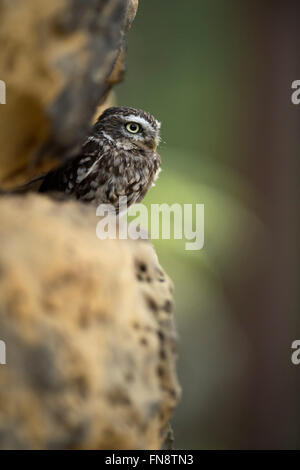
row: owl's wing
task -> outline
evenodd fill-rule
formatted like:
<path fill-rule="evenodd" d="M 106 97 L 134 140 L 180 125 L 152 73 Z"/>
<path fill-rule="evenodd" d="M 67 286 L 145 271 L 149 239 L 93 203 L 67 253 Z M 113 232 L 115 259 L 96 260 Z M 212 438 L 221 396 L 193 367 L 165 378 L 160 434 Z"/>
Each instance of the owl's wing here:
<path fill-rule="evenodd" d="M 88 178 L 90 174 L 94 171 L 98 164 L 101 159 L 103 149 L 102 144 L 102 140 L 92 136 L 90 136 L 82 147 L 82 152 L 81 157 L 78 161 L 78 165 L 77 166 L 78 170 L 77 179 L 77 183 L 80 184 L 86 179 Z"/>
<path fill-rule="evenodd" d="M 7 191 L 0 191 L 0 194 L 20 194 L 30 192 L 49 192 L 64 193 L 71 195 L 76 192 L 77 189 L 85 179 L 87 179 L 94 169 L 101 153 L 98 139 L 89 138 L 86 142 L 83 147 L 81 152 L 65 161 L 62 165 L 52 170 L 45 174 L 39 175 L 25 184 Z"/>
<path fill-rule="evenodd" d="M 80 153 L 67 160 L 65 164 L 50 172 L 46 176 L 39 190 L 41 192 L 57 192 L 66 194 L 68 196 L 75 196 L 77 199 L 83 185 L 88 181 L 91 174 L 95 169 L 101 157 L 101 152 L 102 148 L 101 144 L 101 140 L 90 136 L 85 142 Z"/>

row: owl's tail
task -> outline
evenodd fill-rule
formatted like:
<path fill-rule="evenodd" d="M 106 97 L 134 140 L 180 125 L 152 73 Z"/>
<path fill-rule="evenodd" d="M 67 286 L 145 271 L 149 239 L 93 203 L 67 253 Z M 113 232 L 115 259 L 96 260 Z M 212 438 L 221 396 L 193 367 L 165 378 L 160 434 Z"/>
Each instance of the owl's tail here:
<path fill-rule="evenodd" d="M 0 189 L 0 196 L 6 195 L 23 194 L 29 192 L 38 192 L 45 178 L 46 174 L 43 174 L 38 176 L 26 183 L 22 185 L 8 190 L 4 190 Z"/>

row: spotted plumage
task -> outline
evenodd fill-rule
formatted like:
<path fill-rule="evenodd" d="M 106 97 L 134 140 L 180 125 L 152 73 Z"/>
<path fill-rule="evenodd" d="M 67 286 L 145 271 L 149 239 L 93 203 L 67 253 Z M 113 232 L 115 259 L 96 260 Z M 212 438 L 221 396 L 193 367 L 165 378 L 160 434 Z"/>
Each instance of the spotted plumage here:
<path fill-rule="evenodd" d="M 118 211 L 119 196 L 127 196 L 127 206 L 142 200 L 150 186 L 154 184 L 160 170 L 161 159 L 156 150 L 159 140 L 160 123 L 152 116 L 144 111 L 126 107 L 111 107 L 104 111 L 93 127 L 90 135 L 84 144 L 80 155 L 68 161 L 62 166 L 48 173 L 41 178 L 42 182 L 38 192 L 49 192 L 62 193 L 67 196 L 98 205 L 103 203 L 112 204 Z"/>

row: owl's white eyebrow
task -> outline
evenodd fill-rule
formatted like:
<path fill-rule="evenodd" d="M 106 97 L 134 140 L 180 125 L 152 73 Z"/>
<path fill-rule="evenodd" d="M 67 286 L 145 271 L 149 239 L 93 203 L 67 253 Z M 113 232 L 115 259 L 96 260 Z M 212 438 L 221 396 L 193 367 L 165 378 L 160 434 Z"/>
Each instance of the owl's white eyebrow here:
<path fill-rule="evenodd" d="M 132 115 L 124 116 L 123 114 L 122 116 L 126 122 L 136 122 L 140 124 L 146 128 L 150 130 L 154 130 L 153 127 L 149 121 L 140 116 Z"/>

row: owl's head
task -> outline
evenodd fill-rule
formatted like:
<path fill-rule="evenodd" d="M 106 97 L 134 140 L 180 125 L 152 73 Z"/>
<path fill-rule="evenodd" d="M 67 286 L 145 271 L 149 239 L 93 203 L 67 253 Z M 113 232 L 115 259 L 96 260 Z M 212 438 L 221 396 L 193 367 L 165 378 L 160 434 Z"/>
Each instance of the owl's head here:
<path fill-rule="evenodd" d="M 145 151 L 148 150 L 155 152 L 160 140 L 159 131 L 160 133 L 160 123 L 151 115 L 145 111 L 127 107 L 110 107 L 100 116 L 95 126 L 96 132 L 101 134 L 107 139 L 114 143 L 119 148 L 125 150 L 131 150 L 135 148 L 139 148 Z"/>

